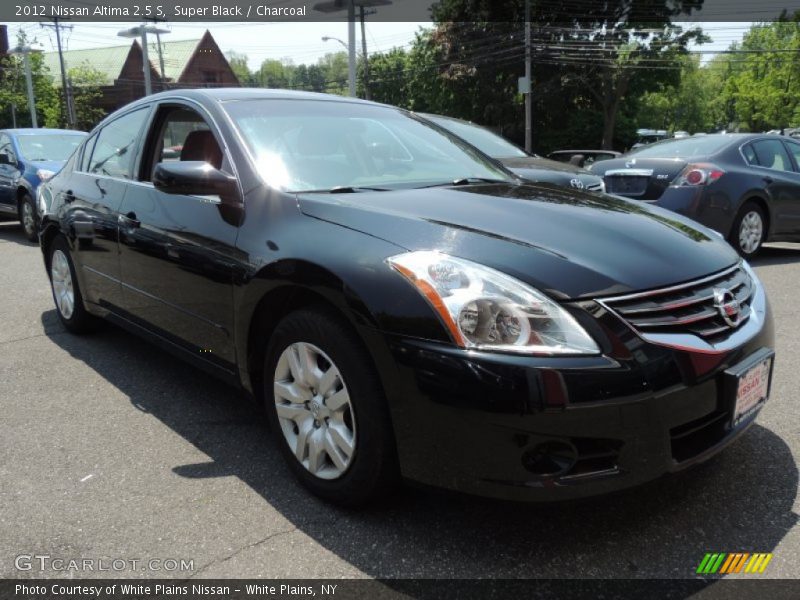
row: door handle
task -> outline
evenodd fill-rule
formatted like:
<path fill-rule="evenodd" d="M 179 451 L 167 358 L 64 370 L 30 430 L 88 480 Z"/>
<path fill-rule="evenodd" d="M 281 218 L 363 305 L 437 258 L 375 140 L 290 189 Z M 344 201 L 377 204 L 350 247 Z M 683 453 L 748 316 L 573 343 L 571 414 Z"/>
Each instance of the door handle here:
<path fill-rule="evenodd" d="M 119 215 L 118 220 L 119 224 L 125 226 L 129 228 L 136 228 L 140 227 L 141 223 L 137 218 L 136 214 L 132 211 L 123 215 Z"/>

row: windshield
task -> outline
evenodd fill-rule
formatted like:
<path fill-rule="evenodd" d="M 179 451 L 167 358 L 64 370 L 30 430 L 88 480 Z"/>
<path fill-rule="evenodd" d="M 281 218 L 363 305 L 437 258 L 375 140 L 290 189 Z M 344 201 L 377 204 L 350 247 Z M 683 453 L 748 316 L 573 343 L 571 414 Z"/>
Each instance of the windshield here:
<path fill-rule="evenodd" d="M 486 154 L 494 158 L 527 157 L 526 153 L 500 136 L 482 127 L 462 121 L 451 119 L 426 115 L 427 118 L 470 143 Z"/>
<path fill-rule="evenodd" d="M 86 136 L 81 134 L 55 134 L 35 134 L 18 136 L 18 142 L 22 156 L 33 161 L 66 161 Z"/>
<path fill-rule="evenodd" d="M 260 175 L 272 187 L 291 192 L 349 189 L 395 189 L 447 184 L 457 180 L 486 179 L 514 182 L 513 176 L 482 156 L 468 145 L 440 131 L 425 121 L 411 116 L 399 109 L 358 103 L 292 99 L 288 100 L 265 99 L 226 102 L 225 108 L 239 130 L 255 160 Z"/>
<path fill-rule="evenodd" d="M 637 149 L 628 154 L 639 157 L 670 158 L 683 158 L 707 156 L 715 153 L 731 142 L 730 137 L 716 136 L 701 136 L 689 138 L 666 140 L 643 148 Z"/>

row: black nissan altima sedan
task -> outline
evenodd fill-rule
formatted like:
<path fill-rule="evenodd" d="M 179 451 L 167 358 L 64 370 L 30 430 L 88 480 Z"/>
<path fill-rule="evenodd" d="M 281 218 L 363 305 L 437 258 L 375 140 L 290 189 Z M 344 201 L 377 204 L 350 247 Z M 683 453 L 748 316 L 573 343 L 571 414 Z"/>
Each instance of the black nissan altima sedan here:
<path fill-rule="evenodd" d="M 592 164 L 591 171 L 604 177 L 608 192 L 647 202 L 651 202 L 689 217 L 721 233 L 746 258 L 754 256 L 765 242 L 774 241 L 800 242 L 800 142 L 778 135 L 752 134 L 716 134 L 711 135 L 661 141 L 641 148 L 619 158 Z"/>
<path fill-rule="evenodd" d="M 708 459 L 746 430 L 768 398 L 773 359 L 773 327 L 764 288 L 749 266 L 715 233 L 674 213 L 625 199 L 523 182 L 457 137 L 404 110 L 353 99 L 271 90 L 216 89 L 163 92 L 129 104 L 99 124 L 62 170 L 42 187 L 40 244 L 60 320 L 71 333 L 89 332 L 104 318 L 145 337 L 248 392 L 265 406 L 275 438 L 293 472 L 314 494 L 349 506 L 367 501 L 402 479 L 500 498 L 524 500 L 571 499 L 630 487 Z"/>

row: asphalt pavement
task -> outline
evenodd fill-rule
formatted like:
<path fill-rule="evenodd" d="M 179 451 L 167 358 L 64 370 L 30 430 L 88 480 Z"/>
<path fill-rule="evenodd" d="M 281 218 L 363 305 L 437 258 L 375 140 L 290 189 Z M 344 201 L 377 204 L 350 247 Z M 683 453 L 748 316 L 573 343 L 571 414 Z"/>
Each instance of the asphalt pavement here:
<path fill-rule="evenodd" d="M 408 488 L 380 504 L 357 511 L 344 511 L 319 502 L 296 484 L 277 451 L 260 414 L 237 391 L 112 325 L 86 338 L 68 334 L 58 322 L 38 247 L 25 241 L 17 223 L 0 223 L 0 577 L 93 577 L 464 578 L 521 577 L 690 578 L 706 552 L 772 552 L 774 557 L 762 577 L 796 578 L 800 572 L 800 538 L 797 464 L 800 454 L 800 245 L 770 245 L 753 264 L 766 286 L 774 310 L 778 340 L 772 396 L 749 432 L 719 456 L 693 470 L 615 496 L 565 505 L 518 505 Z M 95 571 L 71 571 L 70 559 L 92 559 Z M 114 560 L 127 561 L 125 569 L 98 571 Z"/>

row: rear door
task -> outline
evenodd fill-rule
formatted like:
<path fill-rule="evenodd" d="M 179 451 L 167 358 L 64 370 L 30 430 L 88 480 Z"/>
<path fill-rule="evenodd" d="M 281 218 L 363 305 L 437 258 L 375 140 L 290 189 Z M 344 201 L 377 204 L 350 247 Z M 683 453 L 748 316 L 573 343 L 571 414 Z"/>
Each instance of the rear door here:
<path fill-rule="evenodd" d="M 772 217 L 771 231 L 778 235 L 793 234 L 800 230 L 800 214 L 798 214 L 798 201 L 800 201 L 800 175 L 794 171 L 793 163 L 785 145 L 777 135 L 753 141 L 742 148 L 745 158 L 761 178 L 770 201 Z"/>
<path fill-rule="evenodd" d="M 793 195 L 793 200 L 786 210 L 790 214 L 789 218 L 790 222 L 787 227 L 792 235 L 800 235 L 800 143 L 792 140 L 784 140 L 784 144 L 788 151 L 793 162 L 793 179 L 794 183 L 792 195 Z"/>
<path fill-rule="evenodd" d="M 225 171 L 233 172 L 221 138 L 205 112 L 198 105 L 172 102 L 159 106 L 148 135 L 138 181 L 131 186 L 121 209 L 122 218 L 120 232 L 121 266 L 125 309 L 129 317 L 163 338 L 231 373 L 235 363 L 233 332 L 233 276 L 238 254 L 235 248 L 240 212 L 233 216 L 217 197 L 166 194 L 156 189 L 151 182 L 155 165 L 160 162 L 174 160 L 201 160 Z"/>
<path fill-rule="evenodd" d="M 67 207 L 61 219 L 75 235 L 74 257 L 81 270 L 80 276 L 83 294 L 88 301 L 116 309 L 121 305 L 121 297 L 118 238 L 119 210 L 135 169 L 143 129 L 151 111 L 151 107 L 147 106 L 130 111 L 106 124 L 84 144 L 77 167 L 59 190 Z"/>

